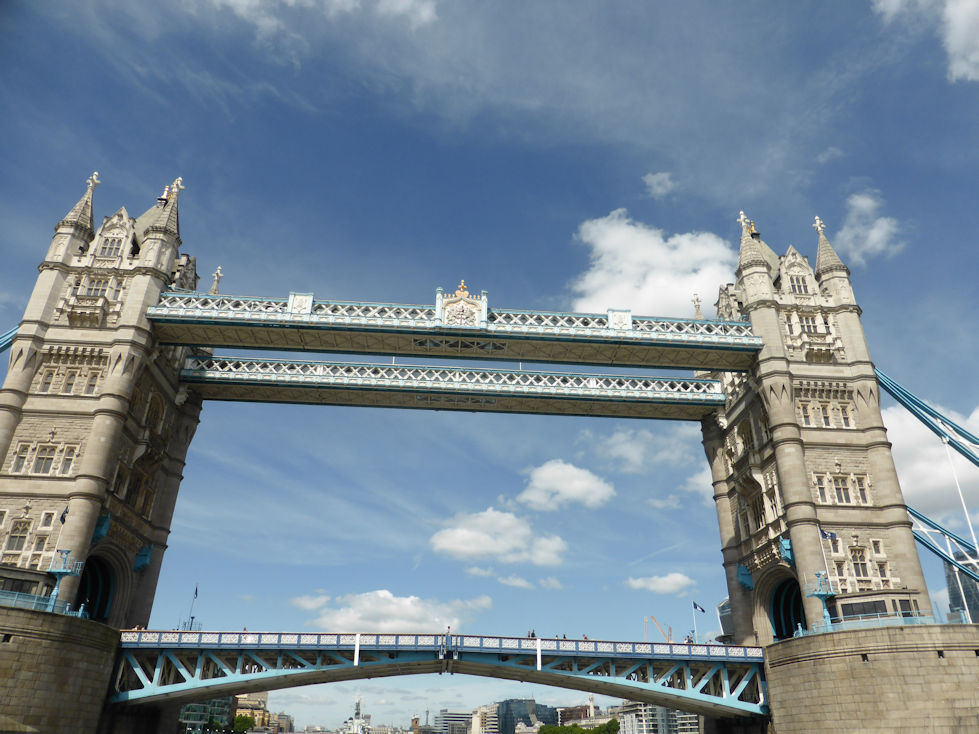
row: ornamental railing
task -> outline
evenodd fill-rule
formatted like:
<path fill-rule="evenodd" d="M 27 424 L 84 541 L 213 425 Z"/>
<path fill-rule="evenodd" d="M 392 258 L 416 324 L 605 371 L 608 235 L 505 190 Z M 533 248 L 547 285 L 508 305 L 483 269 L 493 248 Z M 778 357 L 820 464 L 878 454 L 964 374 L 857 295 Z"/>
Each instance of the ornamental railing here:
<path fill-rule="evenodd" d="M 157 305 L 147 310 L 150 319 L 215 319 L 249 323 L 282 323 L 345 327 L 434 329 L 444 326 L 435 306 L 332 301 L 313 301 L 308 311 L 290 310 L 290 300 L 173 292 L 165 292 Z M 498 334 L 536 334 L 556 336 L 582 336 L 604 338 L 705 343 L 760 349 L 762 340 L 752 334 L 749 322 L 717 321 L 630 316 L 625 322 L 625 328 L 611 323 L 607 315 L 502 309 L 488 311 L 485 323 L 471 326 L 450 325 L 454 329 L 476 328 Z"/>
<path fill-rule="evenodd" d="M 718 382 L 709 380 L 636 377 L 577 373 L 560 373 L 395 365 L 358 363 L 190 357 L 180 375 L 183 379 L 214 382 L 351 387 L 366 387 L 408 390 L 413 389 L 456 391 L 463 389 L 468 393 L 523 394 L 535 396 L 564 396 L 645 400 L 681 400 L 722 405 L 724 397 Z"/>

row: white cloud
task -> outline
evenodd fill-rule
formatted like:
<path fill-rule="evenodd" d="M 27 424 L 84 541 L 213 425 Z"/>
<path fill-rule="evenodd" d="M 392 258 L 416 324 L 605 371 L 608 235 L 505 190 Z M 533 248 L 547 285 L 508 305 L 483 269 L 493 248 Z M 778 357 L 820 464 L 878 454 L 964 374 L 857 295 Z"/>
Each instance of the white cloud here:
<path fill-rule="evenodd" d="M 845 156 L 844 152 L 840 149 L 834 146 L 830 146 L 817 155 L 816 158 L 817 163 L 821 164 L 825 164 L 834 160 L 841 158 Z"/>
<path fill-rule="evenodd" d="M 460 514 L 447 523 L 446 527 L 432 536 L 429 541 L 435 551 L 460 559 L 490 558 L 509 563 L 528 562 L 538 565 L 559 565 L 562 561 L 562 555 L 567 549 L 567 544 L 558 536 L 540 536 L 535 533 L 529 521 L 510 513 L 489 508 L 484 511 L 472 514 Z"/>
<path fill-rule="evenodd" d="M 327 595 L 302 595 L 291 599 L 290 602 L 295 606 L 308 611 L 313 611 L 326 605 L 330 601 L 331 597 Z"/>
<path fill-rule="evenodd" d="M 949 528 L 969 536 L 955 484 L 957 474 L 970 515 L 979 509 L 979 469 L 951 449 L 952 463 L 950 467 L 945 448 L 938 437 L 902 406 L 891 406 L 883 411 L 883 416 L 905 501 L 910 506 Z M 979 432 L 979 406 L 967 417 L 936 405 L 937 410 L 974 434 Z"/>
<path fill-rule="evenodd" d="M 494 572 L 492 568 L 484 568 L 476 566 L 466 567 L 465 572 L 470 575 L 480 577 L 490 577 L 494 575 Z"/>
<path fill-rule="evenodd" d="M 679 594 L 695 584 L 693 579 L 679 572 L 671 572 L 663 576 L 654 576 L 637 578 L 629 577 L 626 583 L 631 589 L 644 590 L 659 594 Z"/>
<path fill-rule="evenodd" d="M 947 75 L 950 81 L 979 81 L 979 4 L 973 0 L 872 0 L 873 9 L 889 24 L 903 18 L 908 24 L 933 26 L 941 37 L 948 59 Z"/>
<path fill-rule="evenodd" d="M 533 589 L 534 587 L 532 583 L 520 576 L 513 574 L 506 577 L 498 577 L 497 580 L 501 584 L 513 587 L 527 589 Z"/>
<path fill-rule="evenodd" d="M 645 429 L 619 428 L 612 434 L 598 440 L 595 446 L 596 454 L 615 463 L 618 470 L 624 473 L 637 474 L 657 465 L 673 465 L 690 463 L 694 453 L 699 450 L 699 431 L 695 425 L 681 425 L 661 428 L 656 431 Z"/>
<path fill-rule="evenodd" d="M 545 511 L 555 510 L 569 503 L 580 503 L 590 508 L 596 508 L 604 504 L 615 495 L 613 486 L 589 471 L 556 459 L 530 470 L 528 487 L 516 498 L 536 510 Z"/>
<path fill-rule="evenodd" d="M 949 58 L 948 74 L 951 81 L 979 81 L 979 4 L 973 0 L 946 0 L 942 20 L 943 43 Z"/>
<path fill-rule="evenodd" d="M 617 209 L 604 217 L 586 221 L 579 226 L 577 238 L 591 248 L 591 266 L 570 285 L 576 297 L 573 303 L 573 310 L 602 313 L 611 308 L 630 308 L 635 315 L 692 316 L 694 310 L 691 300 L 695 293 L 708 294 L 716 292 L 718 285 L 731 281 L 737 262 L 736 252 L 719 236 L 706 232 L 691 232 L 667 236 L 661 230 L 630 219 L 625 209 Z"/>
<path fill-rule="evenodd" d="M 326 630 L 342 632 L 443 632 L 449 626 L 456 630 L 474 614 L 491 608 L 492 604 L 490 597 L 483 595 L 470 600 L 456 600 L 445 602 L 422 599 L 416 596 L 398 597 L 383 589 L 359 594 L 353 594 L 337 597 L 335 607 L 323 609 L 309 624 Z"/>
<path fill-rule="evenodd" d="M 673 494 L 669 494 L 664 498 L 650 498 L 645 501 L 655 509 L 677 509 L 681 507 L 681 502 L 679 497 Z"/>
<path fill-rule="evenodd" d="M 670 172 L 646 173 L 642 179 L 646 186 L 647 193 L 651 198 L 658 199 L 662 198 L 676 189 L 676 184 L 673 180 Z"/>
<path fill-rule="evenodd" d="M 539 580 L 539 584 L 542 588 L 554 590 L 558 590 L 563 589 L 563 585 L 560 580 L 555 577 L 551 576 L 550 577 L 546 577 Z"/>
<path fill-rule="evenodd" d="M 880 256 L 888 257 L 892 256 L 904 248 L 906 243 L 897 239 L 899 232 L 899 224 L 895 218 L 877 216 L 884 202 L 876 190 L 852 194 L 847 201 L 847 212 L 843 226 L 833 239 L 833 244 L 844 260 L 857 265 L 865 265 L 869 259 Z"/>
<path fill-rule="evenodd" d="M 437 21 L 436 3 L 434 0 L 378 0 L 374 12 L 379 16 L 407 20 L 411 28 L 417 28 Z"/>

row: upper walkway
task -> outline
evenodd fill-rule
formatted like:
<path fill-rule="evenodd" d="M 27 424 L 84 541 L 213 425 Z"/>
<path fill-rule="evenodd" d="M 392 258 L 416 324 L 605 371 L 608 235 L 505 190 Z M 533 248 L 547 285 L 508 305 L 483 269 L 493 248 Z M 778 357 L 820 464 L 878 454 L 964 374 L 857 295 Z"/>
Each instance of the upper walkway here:
<path fill-rule="evenodd" d="M 436 305 L 403 305 L 314 300 L 311 294 L 292 294 L 283 300 L 167 291 L 147 313 L 159 343 L 222 347 L 343 353 L 429 356 L 535 362 L 734 371 L 747 370 L 763 343 L 746 322 L 640 317 L 623 310 L 599 314 L 566 313 L 488 308 L 485 294 L 478 298 L 461 289 L 455 297 L 444 296 L 439 290 Z"/>
<path fill-rule="evenodd" d="M 341 634 L 246 632 L 123 631 L 121 635 L 120 652 L 109 696 L 110 704 L 132 704 L 162 701 L 181 702 L 319 683 L 422 673 L 456 673 L 531 682 L 641 701 L 718 717 L 767 716 L 763 648 L 720 645 L 630 642 L 424 634 Z"/>

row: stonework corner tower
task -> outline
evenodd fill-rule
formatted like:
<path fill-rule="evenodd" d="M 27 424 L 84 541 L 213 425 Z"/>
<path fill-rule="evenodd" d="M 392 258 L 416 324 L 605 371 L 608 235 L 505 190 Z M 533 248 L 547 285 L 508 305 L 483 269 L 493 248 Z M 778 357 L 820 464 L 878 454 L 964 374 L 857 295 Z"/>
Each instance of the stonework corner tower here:
<path fill-rule="evenodd" d="M 742 232 L 736 282 L 721 288 L 716 306 L 718 318 L 748 320 L 765 345 L 748 373 L 719 373 L 727 397 L 725 408 L 703 421 L 703 440 L 711 470 L 736 642 L 764 644 L 791 636 L 798 627 L 809 628 L 824 621 L 823 597 L 833 619 L 870 615 L 930 614 L 930 602 L 881 415 L 879 388 L 866 343 L 848 271 L 826 237 L 823 223 L 816 217 L 817 243 L 816 268 L 791 245 L 780 258 L 761 238 L 754 225 L 741 213 Z"/>
<path fill-rule="evenodd" d="M 100 181 L 95 173 L 81 199 L 57 225 L 19 329 L 11 345 L 7 376 L 0 394 L 0 577 L 43 591 L 46 571 L 58 551 L 70 550 L 70 560 L 85 562 L 80 576 L 65 577 L 58 597 L 76 607 L 84 604 L 91 618 L 122 628 L 148 622 L 186 454 L 198 422 L 201 400 L 178 385 L 178 370 L 187 349 L 157 346 L 145 314 L 166 288 L 197 288 L 195 259 L 181 254 L 178 202 L 183 183 L 177 178 L 145 213 L 133 219 L 123 207 L 95 228 L 93 222 L 93 193 Z"/>

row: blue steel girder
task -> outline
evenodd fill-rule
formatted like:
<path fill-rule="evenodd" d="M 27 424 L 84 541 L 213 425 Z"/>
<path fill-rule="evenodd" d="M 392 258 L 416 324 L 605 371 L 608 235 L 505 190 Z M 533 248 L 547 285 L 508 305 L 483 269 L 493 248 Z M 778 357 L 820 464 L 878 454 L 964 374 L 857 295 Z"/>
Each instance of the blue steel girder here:
<path fill-rule="evenodd" d="M 346 680 L 429 673 L 455 673 L 531 682 L 637 700 L 717 717 L 763 717 L 768 714 L 762 649 L 731 646 L 493 637 L 463 635 L 334 634 L 125 631 L 122 636 L 109 702 L 120 706 L 162 701 L 185 702 L 235 694 Z"/>

